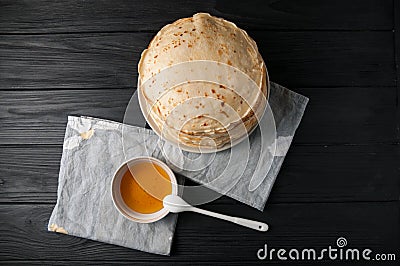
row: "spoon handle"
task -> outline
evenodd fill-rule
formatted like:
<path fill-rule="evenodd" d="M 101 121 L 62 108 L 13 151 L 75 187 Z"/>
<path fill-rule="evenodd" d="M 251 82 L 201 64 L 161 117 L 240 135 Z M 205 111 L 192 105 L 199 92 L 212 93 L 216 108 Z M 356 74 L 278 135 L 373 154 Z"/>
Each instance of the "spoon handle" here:
<path fill-rule="evenodd" d="M 198 213 L 210 216 L 224 220 L 232 222 L 236 224 L 244 226 L 255 230 L 262 231 L 264 232 L 268 230 L 268 225 L 265 223 L 260 222 L 242 218 L 230 216 L 213 212 L 202 209 L 196 207 L 192 207 L 190 210 Z"/>

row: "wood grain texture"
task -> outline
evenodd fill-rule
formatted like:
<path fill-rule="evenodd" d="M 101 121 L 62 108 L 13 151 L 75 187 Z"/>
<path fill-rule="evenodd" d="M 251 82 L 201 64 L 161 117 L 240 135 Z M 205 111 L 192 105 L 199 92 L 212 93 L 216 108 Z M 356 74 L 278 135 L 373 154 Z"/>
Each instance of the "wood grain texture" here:
<path fill-rule="evenodd" d="M 117 0 L 113 1 L 49 0 L 0 0 L 0 264 L 55 265 L 107 264 L 164 265 L 248 265 L 259 264 L 288 265 L 277 260 L 259 262 L 256 257 L 257 250 L 267 243 L 269 248 L 324 248 L 335 243 L 338 237 L 346 237 L 350 247 L 370 248 L 379 253 L 396 253 L 397 262 L 380 262 L 379 265 L 398 265 L 400 237 L 399 229 L 400 219 L 400 111 L 399 104 L 400 82 L 400 2 L 391 0 L 271 0 L 241 1 L 211 0 L 197 1 Z M 200 215 L 185 213 L 180 215 L 171 257 L 158 256 L 89 240 L 47 232 L 47 223 L 56 200 L 59 165 L 67 115 L 87 115 L 122 121 L 125 108 L 136 87 L 138 61 L 141 53 L 155 33 L 165 24 L 200 11 L 223 17 L 246 29 L 256 41 L 267 65 L 271 79 L 310 98 L 310 102 L 263 213 L 225 196 L 207 205 L 207 209 L 268 222 L 272 230 L 263 234 Z M 302 261 L 293 265 L 321 265 L 320 261 Z M 358 265 L 353 260 L 339 265 Z M 324 265 L 333 263 L 324 259 Z"/>
<path fill-rule="evenodd" d="M 310 101 L 303 119 L 297 131 L 295 138 L 295 144 L 355 144 L 378 143 L 392 143 L 398 141 L 396 134 L 396 87 L 358 88 L 300 88 L 294 90 L 309 97 Z M 98 117 L 122 122 L 127 104 L 134 93 L 134 89 L 117 89 L 111 90 L 103 89 L 101 90 L 84 90 L 0 91 L 0 144 L 55 144 L 62 145 L 68 115 L 84 115 Z"/>
<path fill-rule="evenodd" d="M 0 143 L 5 144 L 57 144 L 62 145 L 67 121 L 67 115 L 81 115 L 97 117 L 122 122 L 126 107 L 135 90 L 126 89 L 105 90 L 88 90 L 22 91 L 0 91 L 0 102 L 1 118 L 0 139 L 5 139 Z"/>
<path fill-rule="evenodd" d="M 330 1 L 306 0 L 290 1 L 286 0 L 276 1 L 244 1 L 193 1 L 189 2 L 182 0 L 174 1 L 173 4 L 163 1 L 150 0 L 144 1 L 134 0 L 99 1 L 91 0 L 87 1 L 71 0 L 53 1 L 47 0 L 25 1 L 2 0 L 0 4 L 0 33 L 39 33 L 66 32 L 143 31 L 156 31 L 166 24 L 180 18 L 190 16 L 197 12 L 209 12 L 214 15 L 223 17 L 237 23 L 240 26 L 251 29 L 301 29 L 388 30 L 392 30 L 393 17 L 391 0 L 356 0 L 350 1 L 344 0 Z"/>
<path fill-rule="evenodd" d="M 400 180 L 393 178 L 400 175 L 397 163 L 400 159 L 400 148 L 396 145 L 304 146 L 296 145 L 291 147 L 276 182 L 268 203 L 313 202 L 344 202 L 367 201 L 389 201 L 398 200 Z M 19 145 L 15 146 L 3 146 L 0 150 L 0 159 L 2 163 L 0 167 L 0 203 L 27 203 L 31 202 L 42 203 L 55 203 L 57 196 L 58 173 L 62 150 L 60 145 L 43 146 L 35 145 L 26 146 Z"/>
<path fill-rule="evenodd" d="M 69 236 L 48 232 L 46 227 L 53 205 L 0 205 L 0 217 L 3 224 L 0 229 L 0 260 L 74 260 L 85 261 L 94 259 L 98 260 L 111 261 L 116 259 L 135 262 L 194 262 L 216 262 L 223 263 L 243 261 L 257 262 L 256 251 L 266 243 L 272 248 L 286 248 L 295 247 L 299 249 L 309 247 L 319 249 L 326 248 L 330 245 L 335 246 L 337 237 L 346 237 L 350 247 L 369 248 L 377 252 L 398 253 L 399 229 L 398 225 L 399 217 L 399 202 L 373 203 L 345 203 L 285 204 L 270 204 L 263 213 L 253 209 L 242 207 L 239 212 L 237 203 L 232 200 L 224 204 L 214 205 L 211 210 L 250 217 L 268 222 L 273 230 L 262 235 L 258 232 L 254 231 L 208 217 L 192 213 L 182 213 L 179 218 L 171 257 L 153 255 L 120 247 Z M 385 219 L 375 218 L 391 216 Z"/>
<path fill-rule="evenodd" d="M 93 33 L 87 34 L 24 35 L 3 35 L 0 39 L 0 90 L 35 89 L 128 88 L 136 87 L 137 78 L 137 65 L 141 53 L 147 46 L 154 33 Z M 291 88 L 302 87 L 366 86 L 395 86 L 395 81 L 393 36 L 392 32 L 278 32 L 255 31 L 249 33 L 257 42 L 259 49 L 265 60 L 271 80 Z"/>
<path fill-rule="evenodd" d="M 399 105 L 400 99 L 399 100 L 400 94 L 400 2 L 398 1 L 394 1 L 394 39 L 395 55 L 395 59 L 396 81 L 397 90 L 396 99 L 396 104 L 397 108 L 396 117 L 396 125 L 397 137 L 400 141 L 400 109 Z"/>

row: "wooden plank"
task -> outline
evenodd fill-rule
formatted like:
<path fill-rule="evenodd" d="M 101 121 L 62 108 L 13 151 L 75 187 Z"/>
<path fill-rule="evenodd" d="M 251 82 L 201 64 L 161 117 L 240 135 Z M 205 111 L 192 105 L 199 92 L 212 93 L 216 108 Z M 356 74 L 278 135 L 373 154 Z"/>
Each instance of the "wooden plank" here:
<path fill-rule="evenodd" d="M 0 134 L 1 144 L 62 144 L 68 115 L 82 115 L 98 117 L 122 122 L 125 110 L 135 90 L 123 89 L 108 90 L 90 90 L 34 91 L 0 91 L 0 96 L 1 123 Z"/>
<path fill-rule="evenodd" d="M 394 1 L 394 36 L 395 58 L 396 80 L 397 91 L 396 98 L 397 113 L 396 111 L 396 121 L 397 139 L 399 143 L 400 141 L 400 109 L 399 105 L 400 89 L 400 2 L 398 1 Z"/>
<path fill-rule="evenodd" d="M 118 261 L 120 260 L 106 261 L 106 262 L 98 260 L 82 261 L 69 260 L 59 261 L 61 260 L 53 261 L 45 261 L 41 260 L 29 261 L 24 260 L 12 261 L 4 261 L 4 264 L 9 265 L 17 265 L 21 264 L 36 265 L 45 265 L 49 264 L 64 265 L 78 264 L 93 265 L 132 265 L 133 262 L 135 266 L 138 265 L 165 265 L 165 262 L 159 262 L 155 259 L 155 260 L 150 262 L 144 261 L 133 261 Z M 252 265 L 259 265 L 263 262 L 257 261 L 247 262 L 241 261 L 229 261 L 229 265 L 235 266 Z M 200 262 L 195 260 L 195 265 L 203 266 L 204 265 L 209 266 L 210 264 L 218 266 L 219 265 L 226 266 L 226 262 L 216 261 L 212 261 Z M 321 261 L 311 261 L 303 262 L 303 260 L 301 264 L 296 263 L 296 265 L 321 265 Z M 192 263 L 188 261 L 174 261 L 170 264 L 181 266 L 179 265 L 187 265 Z M 281 265 L 286 266 L 288 262 L 279 261 L 275 261 L 271 262 L 267 261 L 269 265 Z M 350 261 L 339 262 L 341 266 L 352 266 L 358 262 Z M 385 262 L 381 262 L 378 264 L 384 266 L 389 265 L 396 265 L 397 261 L 386 261 Z M 339 264 L 335 262 L 325 261 L 323 265 L 334 265 Z"/>
<path fill-rule="evenodd" d="M 295 144 L 344 144 L 391 143 L 396 141 L 396 88 L 392 87 L 342 88 L 304 88 L 295 90 L 309 97 L 310 101 L 295 137 Z M 10 91 L 0 91 L 0 123 L 0 144 L 62 144 L 68 115 L 84 115 L 98 117 L 122 122 L 126 107 L 135 90 L 127 89 L 117 89 L 111 90 L 103 89 L 101 90 L 92 90 Z"/>
<path fill-rule="evenodd" d="M 18 35 L 3 35 L 0 39 L 0 78 L 1 82 L 0 89 L 47 89 L 116 88 L 131 88 L 136 86 L 137 76 L 137 65 L 141 53 L 153 36 L 153 33 L 98 33 L 94 34 Z M 394 52 L 392 32 L 277 32 L 255 31 L 250 33 L 256 40 L 260 50 L 266 61 L 271 80 L 290 87 L 379 86 L 395 86 Z"/>
<path fill-rule="evenodd" d="M 296 133 L 295 139 L 295 143 L 333 143 L 340 144 L 396 142 L 396 116 L 396 87 L 388 88 L 377 87 L 375 88 L 305 88 L 295 89 L 295 91 L 307 96 L 310 100 L 300 125 Z"/>
<path fill-rule="evenodd" d="M 358 146 L 350 145 L 348 146 L 293 146 L 290 150 L 275 184 L 268 202 L 272 203 L 305 202 L 343 202 L 366 201 L 384 201 L 397 200 L 399 196 L 399 181 L 396 177 L 400 175 L 397 163 L 400 159 L 400 145 L 362 145 Z M 0 148 L 0 159 L 2 163 L 0 167 L 0 203 L 26 203 L 30 202 L 43 203 L 55 203 L 57 196 L 58 173 L 62 150 L 61 146 L 16 145 L 18 146 L 4 146 Z"/>
<path fill-rule="evenodd" d="M 138 1 L 121 0 L 113 1 L 85 1 L 73 0 L 53 1 L 49 0 L 31 1 L 24 1 L 2 0 L 0 4 L 0 33 L 36 33 L 69 32 L 139 31 L 158 30 L 166 24 L 183 17 L 187 17 L 197 12 L 209 12 L 214 15 L 223 17 L 230 20 L 247 29 L 296 29 L 385 30 L 391 30 L 393 17 L 391 0 L 339 0 L 331 2 L 314 0 L 288 1 L 265 1 L 239 2 L 223 0 L 192 1 L 189 5 L 185 0 L 175 1 L 171 3 L 156 0 Z"/>
<path fill-rule="evenodd" d="M 393 36 L 384 32 L 317 32 L 276 32 L 272 33 L 254 32 L 251 36 L 256 40 L 261 54 L 265 60 L 271 80 L 285 86 L 293 88 L 300 87 L 372 86 L 394 86 L 393 47 Z"/>
<path fill-rule="evenodd" d="M 0 238 L 0 260 L 65 260 L 86 261 L 94 259 L 105 261 L 119 260 L 141 262 L 198 262 L 259 262 L 256 256 L 257 251 L 266 244 L 271 248 L 299 249 L 308 248 L 314 248 L 320 250 L 329 246 L 336 247 L 336 240 L 340 237 L 346 237 L 348 244 L 348 248 L 372 249 L 374 253 L 398 253 L 399 243 L 399 202 L 374 203 L 376 202 L 361 203 L 272 204 L 263 212 L 235 204 L 233 201 L 218 205 L 206 205 L 208 209 L 260 220 L 267 221 L 271 227 L 268 233 L 263 234 L 222 221 L 193 213 L 186 213 L 180 214 L 171 257 L 159 256 L 70 236 L 47 232 L 46 227 L 53 205 L 0 205 L 0 216 L 2 223 Z M 326 258 L 322 262 L 330 262 Z M 279 262 L 275 257 L 275 263 Z"/>
<path fill-rule="evenodd" d="M 0 80 L 2 80 L 1 89 L 13 89 L 30 88 L 34 89 L 55 88 L 123 88 L 136 86 L 137 76 L 137 71 L 136 67 L 142 51 L 151 39 L 152 34 L 132 33 L 125 34 L 53 35 L 38 36 L 34 35 L 26 36 L 1 36 L 0 41 L 0 58 L 1 62 L 0 69 Z"/>

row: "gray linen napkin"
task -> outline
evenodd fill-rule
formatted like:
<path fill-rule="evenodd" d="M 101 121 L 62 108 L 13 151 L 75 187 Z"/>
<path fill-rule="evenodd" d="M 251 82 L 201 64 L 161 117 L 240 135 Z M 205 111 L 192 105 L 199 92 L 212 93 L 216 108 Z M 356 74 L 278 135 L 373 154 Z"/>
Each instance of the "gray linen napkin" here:
<path fill-rule="evenodd" d="M 244 142 L 235 147 L 236 151 L 234 154 L 237 158 L 235 163 L 229 163 L 233 159 L 229 157 L 232 154 L 230 149 L 219 152 L 214 155 L 203 154 L 202 162 L 197 163 L 201 166 L 206 164 L 206 161 L 213 161 L 210 165 L 199 170 L 195 171 L 182 170 L 182 169 L 195 168 L 190 165 L 195 163 L 190 159 L 195 158 L 199 155 L 186 152 L 180 153 L 177 148 L 162 141 L 160 145 L 164 150 L 163 154 L 166 158 L 168 165 L 175 171 L 207 187 L 212 190 L 235 199 L 262 211 L 264 207 L 287 152 L 290 146 L 296 130 L 302 118 L 309 99 L 278 84 L 270 82 L 271 88 L 269 102 L 276 125 L 276 148 L 271 166 L 265 166 L 266 171 L 255 172 L 259 158 L 264 159 L 269 151 L 261 149 L 261 135 L 258 127 L 249 137 L 249 147 Z M 135 115 L 125 116 L 124 123 L 140 127 L 144 127 L 146 122 L 140 110 L 136 91 L 129 105 L 128 111 Z M 254 178 L 264 180 L 253 192 L 249 190 L 250 179 L 253 174 L 262 176 L 256 176 Z M 189 194 L 193 198 L 197 197 L 195 190 L 191 190 Z M 247 159 L 239 160 L 242 155 L 245 157 L 249 155 Z M 191 202 L 191 197 L 185 200 Z M 123 145 L 128 146 L 130 141 Z M 230 184 L 235 184 L 232 188 Z M 201 189 L 198 193 L 202 193 Z"/>
<path fill-rule="evenodd" d="M 127 159 L 138 156 L 151 156 L 161 159 L 177 172 L 213 190 L 228 196 L 261 210 L 263 209 L 305 109 L 309 99 L 272 82 L 269 102 L 275 119 L 277 131 L 276 149 L 272 164 L 267 173 L 262 173 L 263 182 L 253 191 L 248 191 L 249 179 L 256 167 L 255 163 L 266 151 L 261 151 L 261 137 L 258 129 L 250 135 L 248 143 L 250 147 L 249 156 L 242 171 L 236 168 L 243 168 L 240 164 L 228 167 L 228 173 L 214 182 L 215 177 L 225 170 L 229 160 L 230 150 L 219 152 L 213 155 L 211 164 L 197 171 L 188 171 L 186 166 L 191 163 L 188 159 L 199 156 L 188 152 L 179 153 L 175 147 L 163 141 L 151 130 L 143 128 L 146 122 L 140 111 L 136 95 L 134 95 L 127 111 L 136 114 L 123 121 L 128 125 L 96 118 L 84 117 L 69 117 L 65 135 L 59 178 L 58 199 L 49 221 L 48 230 L 96 240 L 158 254 L 169 255 L 177 218 L 176 214 L 171 214 L 157 222 L 149 224 L 134 223 L 124 218 L 113 206 L 110 193 L 110 184 L 113 173 Z M 227 190 L 229 184 L 235 185 Z M 181 166 L 175 163 L 181 160 Z"/>
<path fill-rule="evenodd" d="M 169 256 L 177 218 L 177 214 L 170 214 L 161 220 L 154 223 L 146 224 L 135 223 L 122 216 L 113 205 L 110 192 L 111 182 L 114 173 L 125 160 L 126 156 L 135 157 L 145 155 L 144 146 L 140 137 L 132 140 L 130 149 L 123 152 L 121 137 L 122 124 L 103 120 L 69 116 L 65 134 L 59 177 L 58 192 L 58 199 L 48 224 L 48 230 L 104 242 L 153 253 Z M 148 135 L 147 149 L 152 149 L 157 143 L 158 137 L 147 129 L 135 127 L 133 131 L 141 136 Z M 183 183 L 178 177 L 178 183 Z"/>

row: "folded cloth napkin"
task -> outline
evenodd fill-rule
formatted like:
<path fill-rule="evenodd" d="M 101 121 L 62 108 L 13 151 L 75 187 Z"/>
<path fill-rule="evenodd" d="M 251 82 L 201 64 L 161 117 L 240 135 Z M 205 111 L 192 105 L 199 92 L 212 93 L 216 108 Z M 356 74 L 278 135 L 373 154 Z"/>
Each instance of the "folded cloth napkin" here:
<path fill-rule="evenodd" d="M 58 196 L 56 205 L 51 215 L 47 230 L 104 242 L 153 253 L 165 255 L 169 255 L 178 214 L 170 214 L 161 220 L 153 223 L 143 224 L 132 222 L 121 215 L 113 205 L 110 188 L 113 174 L 125 160 L 127 153 L 130 158 L 145 155 L 145 147 L 138 137 L 136 142 L 131 142 L 132 148 L 124 153 L 121 140 L 122 124 L 103 120 L 69 116 L 66 129 L 59 175 Z M 149 130 L 142 128 L 135 127 L 133 131 L 141 136 L 146 135 L 148 140 L 146 148 L 150 149 L 157 144 L 158 137 Z M 177 177 L 179 184 L 183 181 Z"/>
<path fill-rule="evenodd" d="M 234 153 L 230 149 L 209 155 L 205 154 L 199 159 L 197 154 L 182 152 L 174 146 L 162 141 L 159 145 L 162 149 L 168 165 L 175 171 L 217 192 L 228 196 L 262 211 L 264 207 L 274 183 L 304 112 L 309 99 L 278 84 L 270 82 L 271 90 L 268 102 L 271 108 L 276 127 L 276 148 L 271 162 L 263 166 L 263 159 L 269 157 L 270 150 L 261 148 L 262 136 L 258 127 L 250 136 L 248 145 L 244 142 L 234 147 Z M 137 93 L 135 91 L 127 111 L 135 115 L 125 115 L 124 122 L 134 126 L 145 127 L 146 121 L 139 108 Z M 249 185 L 251 178 L 264 181 L 254 190 L 250 192 Z M 128 129 L 124 135 L 126 140 L 125 147 L 129 146 L 130 133 Z M 202 197 L 202 195 L 195 195 L 197 190 L 190 190 L 191 198 Z M 265 122 L 268 116 L 264 115 L 260 123 Z M 261 169 L 257 169 L 257 164 L 260 159 Z M 200 189 L 198 193 L 208 193 Z M 201 200 L 194 199 L 193 202 L 201 202 Z M 193 171 L 196 167 L 200 170 Z M 202 166 L 209 164 L 206 168 Z M 231 154 L 235 158 L 230 158 Z"/>
<path fill-rule="evenodd" d="M 228 173 L 217 180 L 212 180 L 227 168 L 226 162 L 229 161 L 230 149 L 211 155 L 212 162 L 205 167 L 194 171 L 186 168 L 198 154 L 177 151 L 176 147 L 163 141 L 151 130 L 143 128 L 145 121 L 138 108 L 137 97 L 133 97 L 130 106 L 136 109 L 133 120 L 127 121 L 130 125 L 89 117 L 68 117 L 60 169 L 57 203 L 49 220 L 48 230 L 105 242 L 157 254 L 169 255 L 177 218 L 177 214 L 171 214 L 157 222 L 149 224 L 134 223 L 120 215 L 113 205 L 111 198 L 110 187 L 112 176 L 119 166 L 128 159 L 139 156 L 152 156 L 160 159 L 181 174 L 213 190 L 236 199 L 260 210 L 264 208 L 266 201 L 305 109 L 309 99 L 272 82 L 269 102 L 275 119 L 277 131 L 276 152 L 268 173 L 261 173 L 263 182 L 253 192 L 248 189 L 249 179 L 245 177 L 252 175 L 256 167 L 252 162 L 262 158 L 264 152 L 260 148 L 261 137 L 258 129 L 250 135 L 249 142 L 250 153 L 244 168 L 240 165 L 230 166 Z M 241 172 L 237 168 L 243 168 Z M 183 180 L 177 180 L 182 184 Z M 234 184 L 233 188 L 228 184 Z"/>

